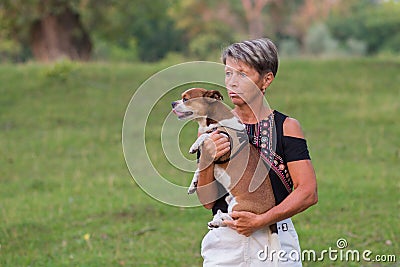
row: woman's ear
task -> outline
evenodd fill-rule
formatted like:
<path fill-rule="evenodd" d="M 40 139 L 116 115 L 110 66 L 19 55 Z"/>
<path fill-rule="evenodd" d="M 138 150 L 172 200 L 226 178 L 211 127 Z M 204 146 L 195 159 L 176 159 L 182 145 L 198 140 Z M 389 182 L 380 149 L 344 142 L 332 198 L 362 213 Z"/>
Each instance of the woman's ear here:
<path fill-rule="evenodd" d="M 273 81 L 274 79 L 274 74 L 271 72 L 267 72 L 269 73 L 264 74 L 263 78 L 263 82 L 262 89 L 266 90 Z"/>

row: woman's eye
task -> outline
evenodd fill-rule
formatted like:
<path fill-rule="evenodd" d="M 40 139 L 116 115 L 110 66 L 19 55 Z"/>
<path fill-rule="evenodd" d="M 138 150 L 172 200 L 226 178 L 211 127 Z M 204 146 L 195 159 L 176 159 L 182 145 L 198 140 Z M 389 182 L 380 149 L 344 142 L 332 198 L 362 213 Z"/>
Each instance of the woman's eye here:
<path fill-rule="evenodd" d="M 227 77 L 231 76 L 232 73 L 228 71 L 226 72 L 225 73 L 226 78 Z"/>
<path fill-rule="evenodd" d="M 240 72 L 240 76 L 243 77 L 247 77 L 246 73 L 242 72 Z"/>

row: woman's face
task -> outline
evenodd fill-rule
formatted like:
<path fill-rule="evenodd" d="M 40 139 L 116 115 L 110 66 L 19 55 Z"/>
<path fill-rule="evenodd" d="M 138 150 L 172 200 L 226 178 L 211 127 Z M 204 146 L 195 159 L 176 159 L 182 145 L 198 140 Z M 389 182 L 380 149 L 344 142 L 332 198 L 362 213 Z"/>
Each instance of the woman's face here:
<path fill-rule="evenodd" d="M 262 77 L 255 69 L 246 64 L 241 61 L 237 61 L 230 57 L 227 57 L 226 61 L 225 72 L 225 84 L 230 98 L 234 105 L 238 106 L 251 104 L 254 100 L 259 99 L 263 97 L 263 92 L 267 85 L 267 81 L 266 76 Z"/>

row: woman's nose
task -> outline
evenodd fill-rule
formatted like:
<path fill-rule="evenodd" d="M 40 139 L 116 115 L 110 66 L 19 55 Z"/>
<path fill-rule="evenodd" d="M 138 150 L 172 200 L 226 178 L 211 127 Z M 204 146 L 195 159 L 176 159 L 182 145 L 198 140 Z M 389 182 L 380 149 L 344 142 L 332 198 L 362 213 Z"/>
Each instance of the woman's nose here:
<path fill-rule="evenodd" d="M 231 74 L 231 76 L 229 77 L 227 77 L 225 82 L 228 87 L 237 87 L 239 83 L 238 80 L 238 76 L 235 74 Z"/>

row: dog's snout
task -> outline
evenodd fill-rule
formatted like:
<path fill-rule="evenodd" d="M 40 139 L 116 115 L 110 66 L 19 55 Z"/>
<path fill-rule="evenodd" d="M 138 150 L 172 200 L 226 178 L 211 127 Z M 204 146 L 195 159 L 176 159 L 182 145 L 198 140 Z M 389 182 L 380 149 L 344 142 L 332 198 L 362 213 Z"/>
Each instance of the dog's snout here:
<path fill-rule="evenodd" d="M 171 104 L 173 109 L 174 108 L 175 108 L 178 103 L 175 101 L 174 100 Z"/>

